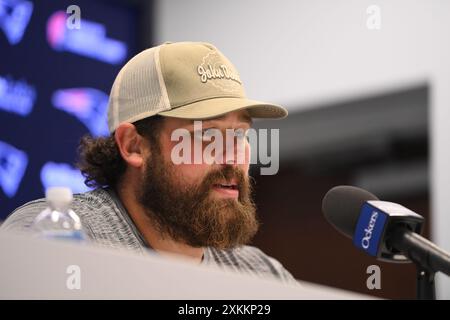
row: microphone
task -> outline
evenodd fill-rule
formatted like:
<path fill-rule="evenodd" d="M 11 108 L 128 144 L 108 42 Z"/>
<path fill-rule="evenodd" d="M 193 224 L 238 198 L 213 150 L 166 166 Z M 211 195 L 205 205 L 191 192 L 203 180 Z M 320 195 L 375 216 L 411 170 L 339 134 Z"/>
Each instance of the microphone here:
<path fill-rule="evenodd" d="M 390 262 L 413 262 L 432 273 L 440 271 L 450 276 L 450 255 L 428 240 L 419 235 L 422 229 L 424 218 L 418 214 L 396 203 L 379 200 L 376 196 L 365 190 L 351 186 L 337 186 L 328 191 L 322 202 L 322 210 L 326 219 L 340 232 L 353 240 L 353 245 L 378 259 Z"/>

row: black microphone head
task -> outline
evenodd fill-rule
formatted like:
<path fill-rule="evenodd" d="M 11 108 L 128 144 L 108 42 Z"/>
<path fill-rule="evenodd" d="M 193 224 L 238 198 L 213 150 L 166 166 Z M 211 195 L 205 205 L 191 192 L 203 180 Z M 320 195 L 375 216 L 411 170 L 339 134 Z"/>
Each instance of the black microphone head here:
<path fill-rule="evenodd" d="M 322 200 L 322 211 L 327 221 L 335 227 L 338 231 L 351 238 L 352 238 L 357 224 L 361 208 L 364 202 L 372 200 L 379 200 L 375 195 L 363 189 L 351 186 L 338 186 L 329 190 Z"/>

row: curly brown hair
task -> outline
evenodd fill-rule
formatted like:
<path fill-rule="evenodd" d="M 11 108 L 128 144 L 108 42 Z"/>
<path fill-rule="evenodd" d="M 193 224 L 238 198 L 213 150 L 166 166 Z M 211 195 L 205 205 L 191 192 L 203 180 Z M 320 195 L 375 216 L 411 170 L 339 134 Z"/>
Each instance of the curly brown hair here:
<path fill-rule="evenodd" d="M 78 160 L 76 165 L 80 170 L 85 179 L 84 183 L 89 187 L 108 187 L 116 188 L 117 184 L 124 173 L 126 169 L 126 164 L 120 153 L 113 134 L 107 137 L 99 137 L 95 138 L 87 134 L 81 138 L 78 149 Z M 158 139 L 163 117 L 156 115 L 133 123 L 138 133 L 149 140 L 151 149 L 159 147 L 159 139 Z"/>

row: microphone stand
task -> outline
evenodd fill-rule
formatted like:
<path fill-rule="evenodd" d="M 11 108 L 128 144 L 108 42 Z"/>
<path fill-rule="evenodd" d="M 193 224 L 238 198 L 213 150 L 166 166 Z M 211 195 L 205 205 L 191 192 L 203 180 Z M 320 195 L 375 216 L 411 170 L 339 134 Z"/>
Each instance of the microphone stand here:
<path fill-rule="evenodd" d="M 417 300 L 436 300 L 435 287 L 435 282 L 434 280 L 435 276 L 435 272 L 427 270 L 418 264 L 416 262 L 417 272 Z"/>
<path fill-rule="evenodd" d="M 393 247 L 403 253 L 412 261 L 416 264 L 417 270 L 417 299 L 424 300 L 432 300 L 436 299 L 435 290 L 435 273 L 439 271 L 445 273 L 446 275 L 450 275 L 450 254 L 440 248 L 430 241 L 424 238 L 418 234 L 413 232 L 404 225 L 395 226 L 395 232 L 391 232 L 392 236 L 390 243 Z"/>

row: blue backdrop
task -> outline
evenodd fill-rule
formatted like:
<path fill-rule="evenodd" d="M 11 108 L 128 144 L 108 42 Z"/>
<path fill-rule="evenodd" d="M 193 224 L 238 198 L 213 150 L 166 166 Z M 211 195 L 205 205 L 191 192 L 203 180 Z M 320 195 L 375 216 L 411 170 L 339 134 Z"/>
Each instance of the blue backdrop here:
<path fill-rule="evenodd" d="M 138 8 L 114 2 L 98 1 L 46 1 L 0 0 L 0 196 L 0 220 L 5 218 L 15 208 L 28 201 L 44 196 L 45 187 L 56 185 L 67 185 L 75 192 L 87 190 L 80 172 L 74 168 L 77 146 L 81 136 L 88 133 L 97 136 L 107 134 L 106 113 L 109 92 L 115 77 L 121 67 L 137 50 Z M 76 11 L 66 12 L 68 7 L 75 3 L 80 9 L 79 29 L 77 29 Z"/>

